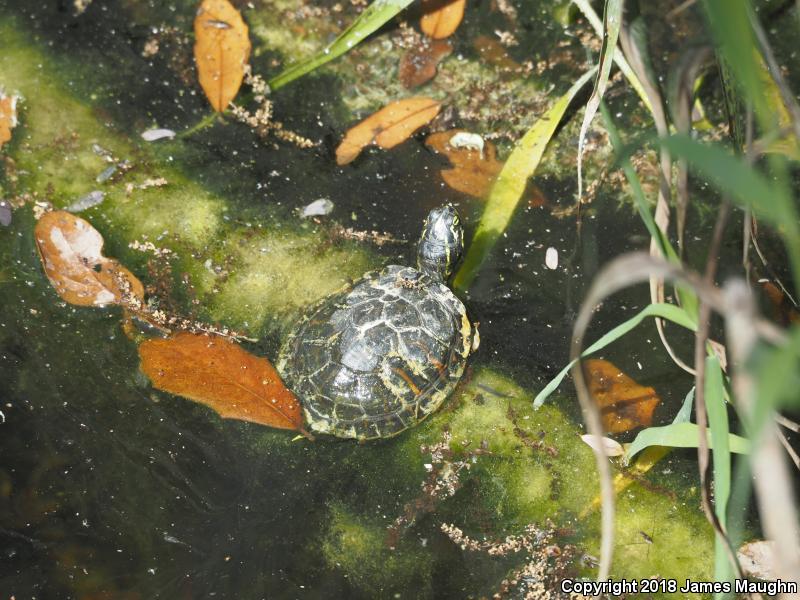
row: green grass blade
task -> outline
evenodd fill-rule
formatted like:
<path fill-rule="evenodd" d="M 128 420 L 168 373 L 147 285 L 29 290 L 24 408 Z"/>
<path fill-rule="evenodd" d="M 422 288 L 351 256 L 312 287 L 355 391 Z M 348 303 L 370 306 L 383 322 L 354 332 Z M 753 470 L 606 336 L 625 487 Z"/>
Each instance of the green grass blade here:
<path fill-rule="evenodd" d="M 726 149 L 718 145 L 702 143 L 685 134 L 677 134 L 661 140 L 659 144 L 676 156 L 687 160 L 694 169 L 708 179 L 720 190 L 729 194 L 741 204 L 756 211 L 757 215 L 775 225 L 789 225 L 785 220 L 796 220 L 797 216 L 793 204 L 786 198 L 766 178 L 742 159 L 732 154 Z"/>
<path fill-rule="evenodd" d="M 688 392 L 680 409 L 673 421 L 674 424 L 690 422 L 692 408 L 694 401 L 695 389 L 693 386 L 689 392 Z"/>
<path fill-rule="evenodd" d="M 270 88 L 275 90 L 293 81 L 350 50 L 382 26 L 410 4 L 414 0 L 375 0 L 361 15 L 329 45 L 312 57 L 289 67 L 269 81 Z"/>
<path fill-rule="evenodd" d="M 697 326 L 695 321 L 680 307 L 670 304 L 650 304 L 630 319 L 613 328 L 582 352 L 581 357 L 590 355 L 600 350 L 626 334 L 648 317 L 659 317 L 669 320 L 690 330 L 695 331 Z M 537 395 L 534 400 L 534 408 L 540 407 L 551 394 L 555 391 L 574 364 L 573 360 L 557 374 Z"/>
<path fill-rule="evenodd" d="M 774 227 L 781 234 L 788 249 L 794 280 L 800 283 L 800 228 L 797 210 L 792 199 L 782 186 L 773 184 L 753 167 L 718 145 L 701 143 L 685 135 L 674 135 L 660 141 L 661 145 L 670 151 L 671 155 L 686 159 L 689 164 L 720 190 L 728 194 L 740 204 L 753 210 L 755 214 Z"/>
<path fill-rule="evenodd" d="M 613 55 L 614 61 L 628 80 L 631 86 L 637 93 L 648 110 L 652 113 L 652 106 L 642 84 L 620 50 L 615 47 Z M 598 34 L 603 37 L 603 26 L 602 22 L 590 4 L 589 0 L 573 0 L 573 2 L 581 11 Z"/>
<path fill-rule="evenodd" d="M 592 69 L 579 78 L 533 126 L 517 144 L 507 160 L 491 190 L 486 206 L 464 261 L 454 279 L 453 284 L 457 289 L 464 290 L 472 283 L 483 261 L 508 225 L 531 176 L 535 173 L 546 148 L 569 105 L 580 89 L 591 79 L 596 69 Z"/>
<path fill-rule="evenodd" d="M 749 438 L 758 441 L 763 428 L 775 411 L 786 409 L 793 410 L 800 408 L 800 346 L 800 325 L 795 324 L 790 329 L 786 344 L 778 347 L 759 346 L 754 353 L 751 366 L 756 382 L 759 400 L 752 414 L 744 422 Z"/>
<path fill-rule="evenodd" d="M 762 127 L 769 129 L 769 123 L 774 117 L 770 112 L 763 93 L 756 54 L 752 51 L 758 46 L 750 21 L 752 15 L 748 0 L 703 0 L 703 4 L 711 31 L 716 45 L 745 95 L 753 101 L 756 114 Z"/>
<path fill-rule="evenodd" d="M 698 447 L 699 427 L 694 423 L 679 423 L 660 427 L 652 427 L 642 430 L 626 450 L 626 460 L 630 460 L 635 455 L 646 448 L 652 446 L 660 446 L 684 448 L 694 448 Z M 733 434 L 728 434 L 729 451 L 740 454 L 748 454 L 750 450 L 750 442 L 746 438 Z M 713 441 L 709 438 L 709 445 L 713 450 Z"/>
<path fill-rule="evenodd" d="M 712 354 L 706 358 L 705 401 L 712 444 L 713 455 L 714 506 L 716 515 L 723 528 L 727 529 L 727 507 L 731 489 L 731 460 L 729 442 L 729 426 L 722 371 L 718 357 Z M 715 541 L 715 581 L 731 581 L 733 576 L 732 567 L 729 562 L 725 542 L 718 537 Z M 721 598 L 724 594 L 718 594 L 714 597 Z"/>
<path fill-rule="evenodd" d="M 592 93 L 586 106 L 584 117 L 581 126 L 578 141 L 577 172 L 578 180 L 578 200 L 582 200 L 582 159 L 585 143 L 585 139 L 590 125 L 598 109 L 608 83 L 610 72 L 613 62 L 613 54 L 616 49 L 620 30 L 622 24 L 623 0 L 606 0 L 604 8 L 603 23 L 603 37 L 596 77 Z"/>

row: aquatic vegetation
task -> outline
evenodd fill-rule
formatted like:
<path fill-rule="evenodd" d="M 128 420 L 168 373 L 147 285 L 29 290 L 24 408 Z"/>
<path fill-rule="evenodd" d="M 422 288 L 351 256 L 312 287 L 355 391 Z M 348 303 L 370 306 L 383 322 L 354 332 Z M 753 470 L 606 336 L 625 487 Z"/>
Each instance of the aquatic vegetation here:
<path fill-rule="evenodd" d="M 782 306 L 792 304 L 793 279 L 774 247 L 782 239 L 795 266 L 797 218 L 789 158 L 796 143 L 793 105 L 768 47 L 738 53 L 721 75 L 684 71 L 685 122 L 667 115 L 659 96 L 632 49 L 633 6 L 618 22 L 621 49 L 590 34 L 596 18 L 588 2 L 576 0 L 580 13 L 538 2 L 471 4 L 456 18 L 433 14 L 456 32 L 425 61 L 411 54 L 444 31 L 417 31 L 415 6 L 391 23 L 409 2 L 318 4 L 297 0 L 261 0 L 237 5 L 253 39 L 252 63 L 232 108 L 211 74 L 213 115 L 191 62 L 191 31 L 199 1 L 91 3 L 77 16 L 44 5 L 14 6 L 0 0 L 0 83 L 27 98 L 16 105 L 19 123 L 2 149 L 2 193 L 14 217 L 0 229 L 2 419 L 0 497 L 49 444 L 67 461 L 47 490 L 60 504 L 25 522 L 0 519 L 14 533 L 55 542 L 52 551 L 26 554 L 24 563 L 53 593 L 168 596 L 326 595 L 372 597 L 414 592 L 421 597 L 548 595 L 562 576 L 596 577 L 599 558 L 612 577 L 726 579 L 729 549 L 745 536 L 775 533 L 777 514 L 785 519 L 781 556 L 791 558 L 791 519 L 785 486 L 770 498 L 758 477 L 763 521 L 745 522 L 748 473 L 738 473 L 732 454 L 749 450 L 757 473 L 783 464 L 769 435 L 772 454 L 761 455 L 758 427 L 772 435 L 775 413 L 795 405 L 798 346 L 790 311 L 782 310 L 783 330 L 731 307 L 716 288 L 678 267 L 727 244 L 706 247 L 705 217 L 715 207 L 714 188 L 745 209 L 746 233 L 774 270 L 749 265 L 752 279 L 769 278 Z M 220 353 L 206 352 L 207 339 L 187 334 L 144 342 L 143 353 L 191 338 L 177 355 L 164 351 L 143 367 L 152 379 L 179 378 L 161 388 L 189 396 L 223 387 L 240 390 L 231 374 L 248 364 L 255 378 L 244 387 L 270 387 L 272 371 L 256 372 L 277 350 L 303 310 L 371 269 L 413 261 L 410 240 L 427 210 L 447 200 L 458 204 L 472 237 L 471 257 L 458 277 L 486 341 L 459 386 L 436 414 L 397 438 L 361 445 L 309 439 L 218 416 L 148 385 L 130 340 L 200 327 L 250 343 L 214 342 Z M 106 242 L 71 265 L 111 293 L 107 308 L 81 308 L 61 301 L 41 271 L 33 231 L 66 207 L 80 211 Z M 354 147 L 365 152 L 343 169 L 336 165 L 336 145 L 349 125 L 409 96 L 402 60 L 425 62 L 413 82 L 437 113 L 404 130 L 389 152 L 365 148 L 386 132 L 370 126 Z M 642 386 L 588 385 L 618 409 L 632 399 L 647 408 L 615 419 L 622 456 L 606 456 L 599 471 L 585 437 L 612 426 L 592 417 L 579 357 L 601 352 L 620 372 L 633 373 Z M 696 390 L 667 424 L 688 387 L 639 326 L 650 319 L 669 320 L 699 341 Z M 766 148 L 774 155 L 752 162 L 708 142 L 724 134 L 721 87 L 754 107 L 750 159 Z M 674 195 L 658 182 L 667 153 L 696 199 L 677 235 L 666 235 L 662 209 Z M 606 90 L 592 93 L 604 123 L 572 118 L 577 97 L 589 87 L 583 47 L 601 55 Z M 644 232 L 672 265 L 641 258 L 600 274 L 601 285 L 587 293 L 583 286 L 609 256 L 647 242 Z M 107 253 L 146 289 L 128 302 L 104 279 Z M 630 158 L 629 145 L 649 117 L 682 134 L 664 137 Z M 709 338 L 705 305 L 733 317 L 724 355 Z M 593 430 L 587 433 L 571 395 L 550 396 L 571 367 Z M 607 299 L 622 283 L 650 278 L 662 291 L 647 307 L 638 293 Z M 717 31 L 719 49 L 738 39 L 757 45 L 758 21 L 737 8 L 725 16 L 754 30 L 736 39 Z M 0 586 L 22 597 L 31 578 L 12 568 L 0 572 Z M 761 341 L 754 352 L 736 346 L 736 331 L 754 324 Z M 602 299 L 596 343 L 582 350 L 585 326 Z M 584 159 L 585 205 L 574 204 L 576 161 Z M 758 80 L 770 99 L 763 103 L 730 82 Z M 615 494 L 616 519 L 598 489 L 605 468 Z M 689 135 L 696 93 L 703 97 L 703 131 Z M 700 487 L 691 457 L 663 446 L 700 447 Z M 220 412 L 240 418 L 253 416 L 247 401 L 233 414 L 227 388 Z M 674 328 L 665 330 L 679 360 L 687 350 Z M 287 402 L 293 413 L 279 423 L 297 429 L 298 404 Z M 233 17 L 209 23 L 212 33 L 226 33 Z M 569 360 L 567 338 L 576 313 L 579 321 Z M 760 398 L 743 386 L 741 375 L 752 375 Z M 143 316 L 134 329 L 119 305 Z M 676 58 L 665 51 L 656 66 L 668 70 Z M 674 280 L 679 305 L 662 290 Z M 612 58 L 634 88 L 621 86 Z M 534 177 L 544 199 L 529 199 Z M 570 365 L 542 390 L 542 385 L 566 362 Z M 661 52 L 664 41 L 654 34 L 648 41 Z M 255 421 L 276 423 L 269 410 Z M 628 334 L 623 351 L 611 344 Z M 709 0 L 702 9 L 726 12 Z"/>
<path fill-rule="evenodd" d="M 351 512 L 345 507 L 334 504 L 329 509 L 330 523 L 322 541 L 321 549 L 326 562 L 331 568 L 343 571 L 363 592 L 380 595 L 386 595 L 403 590 L 414 589 L 421 595 L 430 595 L 432 561 L 429 549 L 419 545 L 404 544 L 402 548 L 390 549 L 385 542 L 386 531 L 382 523 Z"/>

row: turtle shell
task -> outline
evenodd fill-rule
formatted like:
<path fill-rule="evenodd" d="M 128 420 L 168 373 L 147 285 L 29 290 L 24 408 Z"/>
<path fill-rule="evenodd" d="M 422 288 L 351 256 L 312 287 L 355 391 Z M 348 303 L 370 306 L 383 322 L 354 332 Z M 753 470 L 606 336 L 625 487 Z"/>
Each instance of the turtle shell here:
<path fill-rule="evenodd" d="M 277 367 L 286 382 L 301 400 L 308 426 L 314 431 L 346 438 L 369 439 L 390 437 L 415 424 L 437 409 L 451 392 L 462 375 L 471 345 L 472 329 L 463 304 L 444 283 L 410 267 L 391 266 L 379 273 L 369 273 L 353 285 L 327 298 L 313 308 L 290 335 L 281 350 Z"/>

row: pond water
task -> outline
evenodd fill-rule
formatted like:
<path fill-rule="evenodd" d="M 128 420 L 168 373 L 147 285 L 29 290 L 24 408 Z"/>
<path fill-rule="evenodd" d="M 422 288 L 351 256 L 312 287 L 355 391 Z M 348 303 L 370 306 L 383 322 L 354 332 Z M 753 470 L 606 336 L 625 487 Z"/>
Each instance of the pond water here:
<path fill-rule="evenodd" d="M 3 195 L 27 199 L 0 234 L 0 598 L 440 598 L 491 597 L 508 576 L 536 559 L 522 550 L 499 557 L 459 547 L 441 528 L 452 524 L 477 541 L 524 534 L 529 523 L 553 530 L 551 543 L 570 556 L 567 573 L 590 576 L 598 549 L 597 481 L 591 452 L 580 443 L 581 418 L 569 379 L 539 412 L 531 409 L 533 395 L 566 364 L 574 317 L 596 272 L 609 258 L 649 244 L 644 227 L 619 185 L 604 185 L 577 225 L 574 215 L 556 216 L 574 201 L 577 118 L 572 110 L 535 181 L 546 203 L 523 204 L 463 298 L 483 340 L 463 385 L 438 415 L 394 439 L 363 444 L 327 439 L 293 441 L 291 433 L 221 418 L 203 406 L 154 389 L 139 369 L 136 345 L 121 331 L 121 310 L 72 307 L 60 300 L 44 275 L 33 239 L 34 200 L 64 208 L 94 189 L 106 191 L 105 202 L 80 214 L 105 236 L 105 254 L 121 259 L 172 311 L 246 331 L 249 351 L 272 358 L 304 306 L 371 268 L 413 262 L 422 220 L 430 208 L 449 201 L 459 209 L 470 239 L 486 204 L 445 186 L 439 174 L 448 161 L 427 148 L 421 134 L 388 152 L 370 148 L 352 165 L 337 168 L 332 152 L 346 128 L 379 106 L 353 112 L 354 96 L 368 103 L 376 90 L 359 95 L 347 66 L 324 68 L 274 94 L 274 112 L 287 128 L 321 143 L 310 150 L 258 136 L 229 119 L 187 136 L 148 145 L 138 134 L 155 126 L 185 131 L 211 111 L 194 79 L 189 36 L 196 2 L 95 1 L 79 16 L 71 2 L 0 1 L 0 84 L 25 96 L 14 140 L 4 151 Z M 624 490 L 619 501 L 616 576 L 709 576 L 712 539 L 699 511 L 692 453 L 674 452 Z M 653 424 L 669 423 L 693 383 L 669 359 L 651 322 L 604 351 L 602 356 L 661 397 Z M 558 59 L 556 39 L 572 39 L 585 29 L 563 30 L 548 2 L 518 8 L 520 46 L 508 49 L 514 60 L 552 58 L 556 66 L 536 83 L 545 103 L 585 66 Z M 295 4 L 265 1 L 235 3 L 252 27 L 255 71 L 276 74 L 285 41 L 269 43 Z M 642 286 L 608 300 L 596 316 L 588 339 L 592 340 L 649 303 L 648 291 Z M 469 40 L 503 20 L 487 3 L 478 3 L 453 41 L 471 69 L 480 58 Z M 627 129 L 648 127 L 634 93 L 621 84 L 610 105 Z M 687 253 L 701 260 L 711 216 L 699 208 L 692 216 Z M 432 470 L 448 471 L 456 489 L 428 504 L 422 488 Z M 106 165 L 98 146 L 133 167 L 107 184 L 95 181 Z M 333 201 L 333 213 L 316 221 L 299 218 L 298 210 L 320 197 Z M 386 233 L 397 242 L 382 245 L 336 236 L 342 228 Z M 172 249 L 176 258 L 162 261 L 128 247 L 136 239 Z M 456 449 L 437 462 L 425 448 L 440 443 L 450 430 Z M 124 185 L 164 176 L 168 185 L 126 194 Z M 723 264 L 735 265 L 740 242 L 734 235 L 723 246 Z M 508 586 L 511 598 L 534 592 L 534 576 Z M 349 5 L 331 17 L 333 32 L 357 14 Z M 669 330 L 679 354 L 690 356 L 691 338 Z M 587 156 L 589 177 L 596 177 L 609 154 Z M 285 25 L 305 44 L 313 37 L 297 19 Z M 558 269 L 545 267 L 545 252 L 552 247 L 559 253 Z M 157 54 L 142 56 L 151 39 L 161 40 Z M 484 133 L 504 126 L 489 120 L 476 125 Z M 378 53 L 391 31 L 369 42 Z M 396 524 L 422 498 L 409 523 Z M 354 61 L 371 59 L 366 48 Z"/>

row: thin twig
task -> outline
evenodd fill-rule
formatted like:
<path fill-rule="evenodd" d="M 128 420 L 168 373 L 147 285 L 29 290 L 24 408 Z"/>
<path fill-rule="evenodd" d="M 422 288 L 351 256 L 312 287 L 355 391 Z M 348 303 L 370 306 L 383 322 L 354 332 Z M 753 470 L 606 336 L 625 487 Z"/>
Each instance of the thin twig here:
<path fill-rule="evenodd" d="M 671 10 L 665 15 L 665 20 L 669 21 L 695 4 L 697 0 L 686 0 L 679 5 Z"/>
<path fill-rule="evenodd" d="M 776 422 L 786 428 L 798 433 L 800 433 L 800 424 L 797 423 L 783 416 L 778 414 L 775 418 Z"/>
<path fill-rule="evenodd" d="M 778 430 L 778 434 L 780 442 L 784 447 L 798 470 L 800 470 L 800 457 L 788 441 L 785 435 L 782 431 Z"/>

